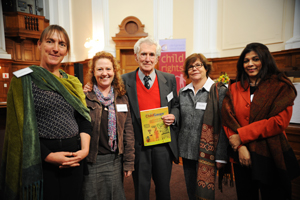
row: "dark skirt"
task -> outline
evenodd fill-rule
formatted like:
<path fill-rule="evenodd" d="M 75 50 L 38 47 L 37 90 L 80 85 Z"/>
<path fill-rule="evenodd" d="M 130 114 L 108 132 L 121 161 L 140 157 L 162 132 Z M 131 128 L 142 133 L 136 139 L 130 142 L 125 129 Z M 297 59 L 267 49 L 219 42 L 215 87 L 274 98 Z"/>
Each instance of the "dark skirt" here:
<path fill-rule="evenodd" d="M 60 200 L 67 199 L 78 200 L 83 199 L 82 191 L 83 175 L 83 165 L 80 161 L 80 166 L 62 169 L 59 168 L 59 166 L 43 161 L 42 168 L 43 166 L 43 186 L 44 200 L 54 200 L 52 199 Z M 78 136 L 68 139 L 40 139 L 40 142 L 44 144 L 51 152 L 58 152 L 62 151 L 71 152 L 77 152 L 80 148 L 80 144 L 79 137 Z"/>

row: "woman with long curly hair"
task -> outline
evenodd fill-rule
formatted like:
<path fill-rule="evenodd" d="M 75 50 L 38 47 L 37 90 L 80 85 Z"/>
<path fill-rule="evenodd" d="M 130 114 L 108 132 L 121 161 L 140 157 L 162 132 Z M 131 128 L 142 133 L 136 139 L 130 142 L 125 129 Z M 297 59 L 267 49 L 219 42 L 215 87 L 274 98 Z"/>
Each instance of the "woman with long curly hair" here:
<path fill-rule="evenodd" d="M 92 122 L 93 130 L 91 137 L 90 151 L 87 157 L 89 175 L 85 176 L 84 187 L 84 196 L 86 200 L 91 199 L 105 199 L 109 200 L 113 199 L 118 200 L 125 199 L 123 184 L 123 170 L 125 177 L 129 177 L 134 169 L 134 135 L 128 100 L 123 82 L 121 78 L 120 67 L 112 54 L 104 51 L 97 53 L 90 62 L 87 77 L 88 82 L 92 84 L 92 91 L 86 93 L 86 98 L 87 106 L 90 110 L 90 114 Z"/>

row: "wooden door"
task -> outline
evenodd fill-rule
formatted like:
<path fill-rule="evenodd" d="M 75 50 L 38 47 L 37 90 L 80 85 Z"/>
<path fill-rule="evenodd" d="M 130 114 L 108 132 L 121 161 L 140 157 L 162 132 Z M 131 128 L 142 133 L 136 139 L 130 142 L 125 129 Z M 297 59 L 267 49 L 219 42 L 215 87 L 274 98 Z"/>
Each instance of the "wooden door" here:
<path fill-rule="evenodd" d="M 132 49 L 121 49 L 120 54 L 120 65 L 122 69 L 122 74 L 123 74 L 134 71 L 135 70 L 138 68 L 138 64 L 135 59 L 134 52 L 134 50 Z"/>

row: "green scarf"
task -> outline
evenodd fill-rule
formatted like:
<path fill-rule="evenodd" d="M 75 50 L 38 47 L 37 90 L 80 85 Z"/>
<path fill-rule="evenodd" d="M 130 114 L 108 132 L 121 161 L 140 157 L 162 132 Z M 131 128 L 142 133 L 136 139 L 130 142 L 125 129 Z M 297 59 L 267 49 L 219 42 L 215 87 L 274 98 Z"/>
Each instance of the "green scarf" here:
<path fill-rule="evenodd" d="M 46 90 L 54 91 L 60 94 L 83 116 L 90 121 L 89 110 L 86 108 L 84 96 L 80 83 L 78 79 L 61 71 L 64 78 L 63 80 L 55 76 L 44 68 L 36 66 L 30 66 L 34 72 L 20 78 L 12 77 L 7 99 L 7 118 L 3 154 L 0 175 L 0 192 L 2 199 L 43 199 L 42 185 L 43 181 L 42 176 L 42 163 L 40 155 L 40 146 L 33 100 L 31 80 L 40 88 Z"/>
<path fill-rule="evenodd" d="M 86 107 L 85 94 L 84 94 L 82 89 L 82 85 L 76 77 L 67 74 L 62 70 L 60 70 L 64 78 L 59 78 L 51 73 L 47 70 L 41 67 L 37 66 L 32 66 L 30 67 L 35 73 L 28 74 L 31 76 L 33 82 L 41 89 L 50 91 L 54 91 L 62 95 L 70 105 L 88 120 L 91 121 L 89 113 L 89 109 Z"/>

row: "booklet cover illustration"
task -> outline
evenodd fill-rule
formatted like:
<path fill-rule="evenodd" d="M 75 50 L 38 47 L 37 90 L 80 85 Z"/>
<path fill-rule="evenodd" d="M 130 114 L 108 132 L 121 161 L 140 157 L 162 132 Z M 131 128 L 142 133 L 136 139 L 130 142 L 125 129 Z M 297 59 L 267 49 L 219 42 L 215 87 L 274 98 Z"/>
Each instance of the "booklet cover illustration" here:
<path fill-rule="evenodd" d="M 144 145 L 147 146 L 155 145 L 164 143 L 171 142 L 171 138 L 170 127 L 164 124 L 163 120 L 160 118 L 164 115 L 168 114 L 168 107 L 161 107 L 163 108 L 159 108 L 153 109 L 140 111 L 142 126 L 143 133 Z"/>

